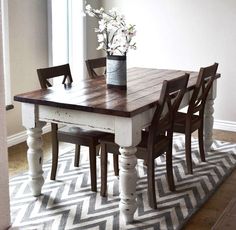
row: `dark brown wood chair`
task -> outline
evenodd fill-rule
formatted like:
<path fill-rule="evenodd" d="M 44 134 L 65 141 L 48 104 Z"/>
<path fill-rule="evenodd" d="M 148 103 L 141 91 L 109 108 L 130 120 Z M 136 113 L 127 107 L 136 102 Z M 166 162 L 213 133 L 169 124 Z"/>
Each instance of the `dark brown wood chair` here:
<path fill-rule="evenodd" d="M 85 61 L 86 63 L 87 70 L 90 78 L 95 78 L 100 75 L 105 73 L 106 62 L 106 58 L 104 57 L 100 57 L 102 58 L 90 59 L 89 59 Z M 98 69 L 100 69 L 103 68 L 101 73 L 102 74 L 98 73 Z"/>
<path fill-rule="evenodd" d="M 157 208 L 156 199 L 155 187 L 154 166 L 154 160 L 158 157 L 165 153 L 166 153 L 166 161 L 167 179 L 170 191 L 175 191 L 175 186 L 174 182 L 172 164 L 172 148 L 173 126 L 173 121 L 178 108 L 186 89 L 188 81 L 189 76 L 190 75 L 186 74 L 182 76 L 168 81 L 164 81 L 161 91 L 159 100 L 157 102 L 157 107 L 155 111 L 149 128 L 142 131 L 142 138 L 140 143 L 137 147 L 137 152 L 136 154 L 137 158 L 145 160 L 147 163 L 148 196 L 150 206 L 155 209 Z M 110 134 L 100 139 L 101 147 L 101 196 L 106 196 L 107 190 L 107 153 L 112 153 L 118 156 L 119 154 L 119 146 L 114 143 L 114 134 Z"/>
<path fill-rule="evenodd" d="M 192 174 L 193 170 L 191 152 L 191 134 L 196 130 L 198 130 L 198 138 L 201 161 L 205 161 L 204 142 L 203 132 L 204 124 L 204 112 L 206 100 L 213 83 L 216 77 L 217 67 L 218 69 L 218 64 L 216 63 L 212 65 L 204 68 L 200 68 L 199 74 L 197 80 L 193 93 L 190 100 L 188 108 L 187 113 L 177 112 L 176 118 L 174 124 L 174 132 L 182 133 L 185 134 L 185 149 L 187 169 L 187 173 Z"/>
<path fill-rule="evenodd" d="M 99 144 L 99 140 L 102 136 L 106 134 L 106 133 L 95 131 L 90 131 L 82 129 L 78 127 L 73 127 L 65 126 L 59 129 L 57 124 L 51 122 L 52 134 L 52 159 L 51 180 L 55 180 L 58 163 L 59 140 L 60 141 L 75 144 L 75 157 L 74 166 L 77 167 L 79 166 L 80 150 L 80 145 L 89 147 L 90 170 L 91 182 L 91 191 L 97 191 L 96 166 L 96 149 Z M 41 69 L 37 69 L 38 76 L 40 84 L 42 89 L 46 89 L 52 86 L 49 80 L 53 78 L 59 77 L 63 77 L 62 83 L 72 83 L 73 81 L 71 74 L 70 68 L 69 64 L 62 65 L 46 68 Z"/>

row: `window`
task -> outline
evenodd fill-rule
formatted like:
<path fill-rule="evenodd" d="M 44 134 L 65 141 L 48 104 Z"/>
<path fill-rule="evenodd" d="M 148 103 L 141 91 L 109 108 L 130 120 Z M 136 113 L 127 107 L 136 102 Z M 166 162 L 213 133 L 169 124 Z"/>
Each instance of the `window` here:
<path fill-rule="evenodd" d="M 74 81 L 81 79 L 84 75 L 85 71 L 85 67 L 84 63 L 85 57 L 85 31 L 85 16 L 83 11 L 84 7 L 84 1 L 72 0 L 50 0 L 48 1 L 49 29 L 49 49 L 50 51 L 49 56 L 50 61 L 49 66 L 58 65 L 68 63 L 70 63 L 70 65 Z"/>
<path fill-rule="evenodd" d="M 9 53 L 9 35 L 8 16 L 8 1 L 6 0 L 1 0 L 2 10 L 2 25 L 3 43 L 2 41 L 3 49 L 3 67 L 4 77 L 5 97 L 5 102 L 6 108 L 7 110 L 13 108 L 11 94 L 10 74 L 10 70 Z"/>

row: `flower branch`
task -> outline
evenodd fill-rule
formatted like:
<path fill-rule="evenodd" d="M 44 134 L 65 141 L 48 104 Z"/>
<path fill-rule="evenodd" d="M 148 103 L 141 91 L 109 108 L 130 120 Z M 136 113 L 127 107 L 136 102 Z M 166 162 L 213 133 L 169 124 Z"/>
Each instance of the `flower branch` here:
<path fill-rule="evenodd" d="M 102 8 L 98 9 L 94 9 L 88 4 L 85 11 L 89 16 L 94 17 L 98 19 L 98 28 L 95 28 L 95 32 L 97 33 L 98 42 L 99 44 L 97 48 L 98 50 L 102 50 L 106 51 L 110 55 L 126 55 L 129 49 L 136 49 L 136 42 L 134 42 L 134 38 L 136 34 L 136 30 L 135 25 L 128 25 L 126 24 L 124 15 L 121 15 L 116 9 L 112 9 L 107 12 Z"/>

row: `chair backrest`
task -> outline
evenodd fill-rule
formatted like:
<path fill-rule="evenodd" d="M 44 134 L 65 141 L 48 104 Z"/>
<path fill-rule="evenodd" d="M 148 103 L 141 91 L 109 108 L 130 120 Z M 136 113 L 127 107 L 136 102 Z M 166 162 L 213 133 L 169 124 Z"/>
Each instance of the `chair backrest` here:
<path fill-rule="evenodd" d="M 198 77 L 195 88 L 193 92 L 192 96 L 190 100 L 187 114 L 191 117 L 194 114 L 198 112 L 199 112 L 199 115 L 203 115 L 204 111 L 205 103 L 208 95 L 212 86 L 213 82 L 216 78 L 216 74 L 218 66 L 218 63 L 216 63 L 212 65 L 207 67 L 201 68 L 200 69 Z"/>
<path fill-rule="evenodd" d="M 55 66 L 46 68 L 38 69 L 37 68 L 37 72 L 40 84 L 42 89 L 45 89 L 52 86 L 52 84 L 48 80 L 56 77 L 59 77 L 63 76 L 62 84 L 68 83 L 72 83 L 73 82 L 72 78 L 69 64 L 64 64 L 66 65 Z"/>
<path fill-rule="evenodd" d="M 148 145 L 150 148 L 150 146 L 154 147 L 155 139 L 160 134 L 164 134 L 172 137 L 173 131 L 173 126 L 174 118 L 178 109 L 182 99 L 186 90 L 187 85 L 189 77 L 189 73 L 184 75 L 167 81 L 166 79 L 163 83 L 163 85 L 161 91 L 160 98 L 157 103 L 157 107 L 154 113 L 150 128 L 149 129 Z"/>
<path fill-rule="evenodd" d="M 104 68 L 105 70 L 106 64 L 106 58 L 104 57 L 101 58 L 91 59 L 85 61 L 86 63 L 88 73 L 90 78 L 96 78 L 99 74 L 94 70 Z M 105 72 L 103 69 L 103 73 Z"/>

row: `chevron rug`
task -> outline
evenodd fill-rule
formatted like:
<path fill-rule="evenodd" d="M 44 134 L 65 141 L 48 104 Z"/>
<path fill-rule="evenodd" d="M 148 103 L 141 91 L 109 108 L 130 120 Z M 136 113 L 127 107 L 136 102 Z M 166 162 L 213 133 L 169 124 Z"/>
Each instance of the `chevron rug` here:
<path fill-rule="evenodd" d="M 175 136 L 173 156 L 174 162 L 174 172 L 177 192 L 169 192 L 166 180 L 165 169 L 165 161 L 164 157 L 157 159 L 155 175 L 156 176 L 158 209 L 153 211 L 148 205 L 147 192 L 146 169 L 143 165 L 142 161 L 138 161 L 137 172 L 138 170 L 137 195 L 138 208 L 135 214 L 135 223 L 124 226 L 119 213 L 119 179 L 113 175 L 112 159 L 109 160 L 108 194 L 107 198 L 101 198 L 99 192 L 95 193 L 90 191 L 90 181 L 88 155 L 88 150 L 84 147 L 81 156 L 81 163 L 79 168 L 73 168 L 74 155 L 73 146 L 66 149 L 59 159 L 59 165 L 57 181 L 50 181 L 49 177 L 51 161 L 43 164 L 45 181 L 42 192 L 44 194 L 37 198 L 32 196 L 27 183 L 28 173 L 26 172 L 10 179 L 11 212 L 13 227 L 17 227 L 20 229 L 44 229 L 48 230 L 78 229 L 114 229 L 181 229 L 186 222 L 201 206 L 211 195 L 236 166 L 236 144 L 228 143 L 220 141 L 214 141 L 213 150 L 206 155 L 207 162 L 203 163 L 199 162 L 199 154 L 197 141 L 193 139 L 192 145 L 194 166 L 194 175 L 185 175 L 184 144 L 184 136 Z M 100 173 L 98 169 L 98 190 L 100 190 Z"/>

